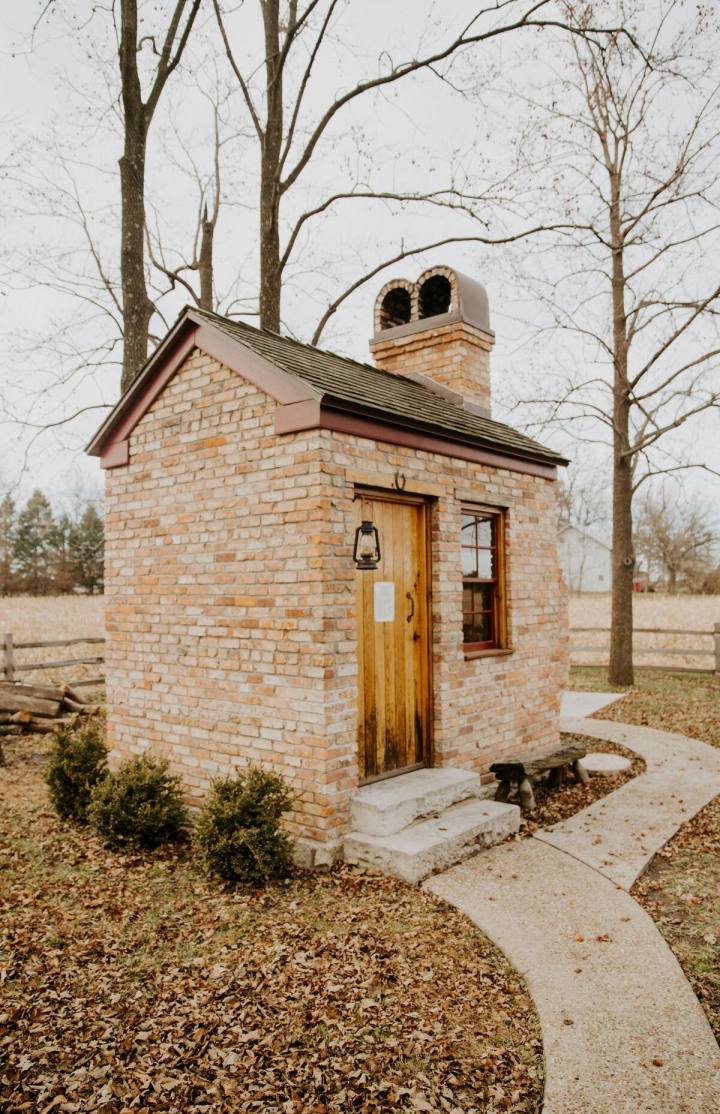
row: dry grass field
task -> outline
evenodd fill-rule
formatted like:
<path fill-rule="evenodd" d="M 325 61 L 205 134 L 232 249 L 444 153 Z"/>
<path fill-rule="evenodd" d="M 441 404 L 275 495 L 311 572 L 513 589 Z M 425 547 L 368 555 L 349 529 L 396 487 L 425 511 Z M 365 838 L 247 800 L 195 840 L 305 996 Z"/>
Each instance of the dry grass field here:
<path fill-rule="evenodd" d="M 634 595 L 635 639 L 635 657 L 637 665 L 711 669 L 713 665 L 713 627 L 720 622 L 720 596 L 671 596 L 654 593 L 642 594 Z M 610 593 L 593 593 L 571 595 L 569 611 L 571 628 L 590 627 L 601 627 L 608 631 L 610 622 Z M 573 664 L 606 663 L 607 657 L 608 635 L 598 632 L 578 632 L 572 635 L 571 646 L 598 646 L 596 651 L 572 651 Z M 642 633 L 636 628 L 658 628 L 669 631 L 690 631 L 705 632 L 691 635 L 674 633 L 668 634 Z M 649 648 L 680 650 L 702 650 L 703 654 L 660 654 L 649 652 Z"/>
<path fill-rule="evenodd" d="M 0 597 L 0 640 L 7 633 L 12 633 L 15 642 L 28 642 L 104 636 L 103 597 L 77 596 L 42 597 Z M 16 660 L 18 664 L 97 656 L 103 647 L 78 645 L 73 647 L 56 647 L 16 651 Z M 100 675 L 103 668 L 94 665 L 58 669 L 25 671 L 18 673 L 17 679 L 30 682 L 60 684 Z"/>

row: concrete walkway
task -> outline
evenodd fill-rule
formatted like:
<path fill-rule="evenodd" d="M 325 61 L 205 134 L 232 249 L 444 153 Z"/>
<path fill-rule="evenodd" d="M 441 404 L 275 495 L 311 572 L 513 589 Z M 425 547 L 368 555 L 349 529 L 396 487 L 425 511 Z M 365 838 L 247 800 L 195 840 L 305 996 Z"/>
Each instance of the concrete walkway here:
<path fill-rule="evenodd" d="M 626 892 L 652 856 L 680 826 L 720 792 L 720 752 L 698 741 L 650 729 L 580 718 L 564 718 L 562 729 L 618 742 L 644 756 L 646 772 L 576 816 L 527 840 L 503 844 L 427 881 L 426 887 L 466 913 L 507 955 L 526 980 L 542 1023 L 546 1068 L 545 1114 L 716 1114 L 720 1107 L 720 1051 L 704 1014 L 678 964 L 650 918 Z"/>
<path fill-rule="evenodd" d="M 561 719 L 566 717 L 575 718 L 586 718 L 623 697 L 625 693 L 566 691 L 562 693 L 561 704 Z"/>
<path fill-rule="evenodd" d="M 570 819 L 536 833 L 536 838 L 554 846 L 595 869 L 628 891 L 656 853 L 683 824 L 720 793 L 720 750 L 684 736 L 610 721 L 561 718 L 561 729 L 618 743 L 639 754 L 646 761 L 646 771 Z"/>

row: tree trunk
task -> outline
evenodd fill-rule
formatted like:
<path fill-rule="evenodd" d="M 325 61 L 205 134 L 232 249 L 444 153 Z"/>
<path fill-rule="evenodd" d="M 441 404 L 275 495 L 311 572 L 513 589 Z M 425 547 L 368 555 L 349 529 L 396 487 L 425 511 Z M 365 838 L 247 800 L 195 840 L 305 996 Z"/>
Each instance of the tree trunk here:
<path fill-rule="evenodd" d="M 214 235 L 214 223 L 208 217 L 206 208 L 202 218 L 201 233 L 201 239 L 199 256 L 200 308 L 210 311 L 214 311 L 214 280 L 213 257 Z"/>
<path fill-rule="evenodd" d="M 267 118 L 262 140 L 261 163 L 260 208 L 260 328 L 280 332 L 282 272 L 280 252 L 280 166 L 283 132 L 283 77 L 280 53 L 279 20 L 279 0 L 266 0 L 263 7 L 265 41 Z"/>
<path fill-rule="evenodd" d="M 612 249 L 611 292 L 612 296 L 614 376 L 613 383 L 613 520 L 612 543 L 612 596 L 609 671 L 609 682 L 616 685 L 632 685 L 634 680 L 633 665 L 633 584 L 634 566 L 632 513 L 633 477 L 632 458 L 629 452 L 630 432 L 629 420 L 630 408 L 628 374 L 628 346 L 625 298 L 624 251 L 620 212 L 620 174 L 614 167 L 610 172 L 611 199 L 610 216 L 610 230 Z"/>
<path fill-rule="evenodd" d="M 633 595 L 634 559 L 632 549 L 632 473 L 629 461 L 619 458 L 617 444 L 614 455 L 613 484 L 613 530 L 612 543 L 613 557 L 609 681 L 616 685 L 632 685 L 634 680 L 633 665 Z"/>
<path fill-rule="evenodd" d="M 677 593 L 677 570 L 674 568 L 668 568 L 668 593 L 674 595 Z"/>
<path fill-rule="evenodd" d="M 147 293 L 145 281 L 144 250 L 145 207 L 144 203 L 145 137 L 136 137 L 136 141 L 129 143 L 127 136 L 125 146 L 126 152 L 120 160 L 121 200 L 121 277 L 123 304 L 123 323 L 124 337 L 121 388 L 124 392 L 130 385 L 147 359 L 149 326 L 153 308 Z"/>
<path fill-rule="evenodd" d="M 260 212 L 261 230 L 260 283 L 260 327 L 276 332 L 280 331 L 282 273 L 280 265 L 279 221 L 279 207 L 274 198 L 276 182 L 272 174 L 265 171 L 265 156 L 263 156 L 263 165 Z"/>
<path fill-rule="evenodd" d="M 123 0 L 121 12 L 121 28 L 119 56 L 124 125 L 124 148 L 120 163 L 121 201 L 121 274 L 124 337 L 121 388 L 126 391 L 147 359 L 149 326 L 153 308 L 147 293 L 145 277 L 145 165 L 147 139 L 147 117 L 142 95 L 137 60 L 137 0 Z"/>

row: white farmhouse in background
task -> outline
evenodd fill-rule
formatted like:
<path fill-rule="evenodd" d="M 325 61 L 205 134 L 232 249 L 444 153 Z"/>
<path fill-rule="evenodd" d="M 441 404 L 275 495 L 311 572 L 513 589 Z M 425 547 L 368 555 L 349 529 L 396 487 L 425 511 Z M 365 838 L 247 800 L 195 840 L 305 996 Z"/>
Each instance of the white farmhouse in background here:
<path fill-rule="evenodd" d="M 572 592 L 609 592 L 611 588 L 611 547 L 585 530 L 569 524 L 560 525 L 558 542 L 560 562 L 568 588 Z"/>

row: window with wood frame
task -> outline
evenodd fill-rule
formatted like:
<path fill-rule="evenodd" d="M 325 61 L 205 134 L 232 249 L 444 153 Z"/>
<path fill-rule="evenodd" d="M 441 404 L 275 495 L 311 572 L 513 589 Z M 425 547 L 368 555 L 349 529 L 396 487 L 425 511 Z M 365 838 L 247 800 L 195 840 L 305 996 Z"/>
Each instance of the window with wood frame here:
<path fill-rule="evenodd" d="M 505 596 L 504 511 L 463 505 L 461 531 L 463 613 L 463 647 L 465 651 L 478 651 L 505 648 L 507 644 Z"/>

